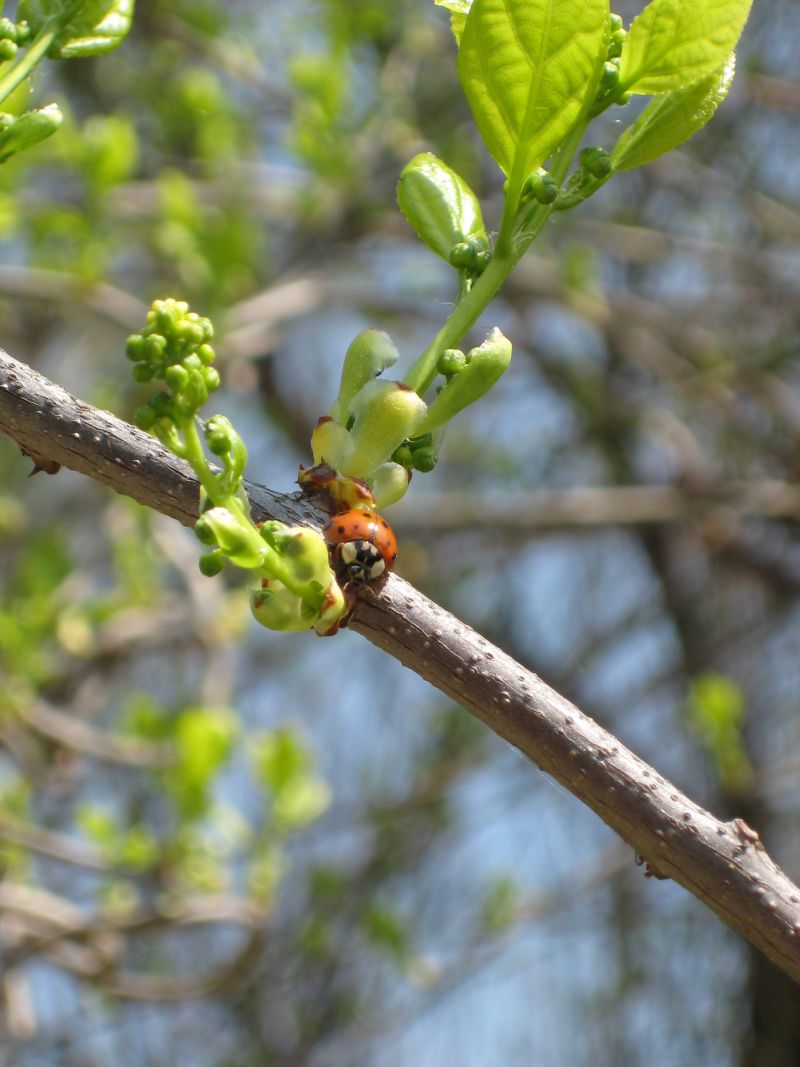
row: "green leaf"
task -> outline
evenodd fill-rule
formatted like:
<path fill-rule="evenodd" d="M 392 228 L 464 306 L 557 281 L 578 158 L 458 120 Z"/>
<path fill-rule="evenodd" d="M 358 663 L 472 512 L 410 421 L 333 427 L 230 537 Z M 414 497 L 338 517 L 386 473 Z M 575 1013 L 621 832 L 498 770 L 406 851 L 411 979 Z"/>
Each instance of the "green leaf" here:
<path fill-rule="evenodd" d="M 619 91 L 641 94 L 659 94 L 688 86 L 717 71 L 726 62 L 736 46 L 750 11 L 752 0 L 653 0 L 631 24 L 623 47 L 620 66 Z"/>
<path fill-rule="evenodd" d="M 724 67 L 691 86 L 660 95 L 653 99 L 630 127 L 623 132 L 612 152 L 612 165 L 615 171 L 628 170 L 648 163 L 685 142 L 711 119 L 716 109 L 727 95 L 735 73 L 735 57 L 732 53 Z"/>
<path fill-rule="evenodd" d="M 421 153 L 414 157 L 403 170 L 400 176 L 397 193 L 398 203 L 403 213 L 422 241 L 437 254 L 448 262 L 453 246 L 460 242 L 468 242 L 478 249 L 488 249 L 488 241 L 479 203 L 476 196 L 464 180 L 433 154 Z"/>
<path fill-rule="evenodd" d="M 515 185 L 544 162 L 579 121 L 582 114 L 595 97 L 605 57 L 609 12 L 608 0 L 475 0 L 467 18 L 458 59 L 459 74 L 478 128 L 492 156 L 507 175 L 515 171 Z"/>
<path fill-rule="evenodd" d="M 50 104 L 43 108 L 27 112 L 23 114 L 0 132 L 0 162 L 4 162 L 16 154 L 29 148 L 52 135 L 60 127 L 64 117 L 56 104 Z"/>
<path fill-rule="evenodd" d="M 434 0 L 435 5 L 443 7 L 447 9 L 451 12 L 451 29 L 455 38 L 456 42 L 460 45 L 466 18 L 472 4 L 472 0 Z"/>
<path fill-rule="evenodd" d="M 48 50 L 48 55 L 55 59 L 82 58 L 107 53 L 117 47 L 130 30 L 135 0 L 86 0 L 75 14 L 60 31 Z M 16 17 L 29 23 L 35 37 L 50 19 L 59 15 L 65 8 L 64 0 L 20 0 Z"/>
<path fill-rule="evenodd" d="M 743 730 L 746 713 L 745 699 L 741 689 L 730 677 L 713 672 L 706 672 L 695 677 L 691 683 L 687 710 L 690 724 L 707 750 L 714 763 L 721 780 L 727 787 L 733 789 L 746 787 L 751 783 L 753 772 L 744 741 Z"/>
<path fill-rule="evenodd" d="M 204 789 L 229 755 L 237 729 L 237 719 L 229 709 L 197 707 L 183 710 L 176 721 L 175 741 L 178 757 L 178 763 L 172 772 L 185 785 Z"/>

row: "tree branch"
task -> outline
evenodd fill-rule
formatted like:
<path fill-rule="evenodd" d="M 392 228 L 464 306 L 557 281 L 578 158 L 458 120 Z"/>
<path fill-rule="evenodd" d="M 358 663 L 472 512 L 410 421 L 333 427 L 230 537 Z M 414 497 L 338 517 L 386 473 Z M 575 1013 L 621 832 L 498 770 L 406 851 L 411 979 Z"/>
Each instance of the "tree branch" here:
<path fill-rule="evenodd" d="M 755 832 L 741 821 L 719 822 L 553 689 L 396 575 L 390 575 L 381 588 L 364 588 L 349 626 L 430 682 L 513 745 L 585 803 L 647 861 L 649 874 L 676 880 L 796 980 L 800 982 L 800 890 L 769 857 Z M 197 516 L 198 484 L 191 470 L 150 437 L 109 414 L 90 407 L 6 354 L 0 352 L 0 428 L 27 452 L 70 467 L 190 526 Z M 299 495 L 284 496 L 257 485 L 248 485 L 254 516 L 320 525 L 324 516 Z"/>

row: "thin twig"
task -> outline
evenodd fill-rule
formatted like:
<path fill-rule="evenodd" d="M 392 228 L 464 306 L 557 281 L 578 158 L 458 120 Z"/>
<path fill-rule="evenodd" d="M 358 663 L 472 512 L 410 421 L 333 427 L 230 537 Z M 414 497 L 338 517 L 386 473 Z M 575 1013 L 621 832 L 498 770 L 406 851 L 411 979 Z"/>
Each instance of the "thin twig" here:
<path fill-rule="evenodd" d="M 423 677 L 528 756 L 600 816 L 644 859 L 652 876 L 674 878 L 793 978 L 800 981 L 800 890 L 768 856 L 757 834 L 739 819 L 723 823 L 695 803 L 552 688 L 394 574 L 380 588 L 366 587 L 360 596 L 351 627 Z M 192 471 L 146 435 L 105 412 L 97 411 L 5 354 L 0 354 L 0 428 L 25 449 L 83 473 L 189 525 L 197 516 L 198 485 Z M 260 486 L 249 486 L 254 516 L 320 524 L 321 514 L 299 496 L 282 496 Z"/>

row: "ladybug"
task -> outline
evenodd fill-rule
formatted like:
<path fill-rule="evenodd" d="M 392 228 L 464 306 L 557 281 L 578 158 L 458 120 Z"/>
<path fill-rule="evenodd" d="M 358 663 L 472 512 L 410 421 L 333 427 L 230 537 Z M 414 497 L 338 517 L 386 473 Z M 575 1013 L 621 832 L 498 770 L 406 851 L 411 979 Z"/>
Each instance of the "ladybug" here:
<path fill-rule="evenodd" d="M 374 581 L 393 568 L 397 555 L 397 542 L 395 534 L 385 519 L 371 511 L 353 509 L 333 516 L 323 531 L 323 535 L 328 544 L 335 547 L 334 556 L 349 581 L 359 583 Z"/>

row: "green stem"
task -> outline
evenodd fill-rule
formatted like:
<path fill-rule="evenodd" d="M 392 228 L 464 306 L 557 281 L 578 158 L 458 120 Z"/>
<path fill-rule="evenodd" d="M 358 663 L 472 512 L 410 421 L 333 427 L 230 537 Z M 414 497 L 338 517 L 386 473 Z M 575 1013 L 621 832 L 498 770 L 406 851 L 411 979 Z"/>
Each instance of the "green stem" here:
<path fill-rule="evenodd" d="M 511 230 L 504 214 L 503 226 L 508 229 L 507 238 L 501 243 L 499 239 L 491 260 L 482 275 L 456 305 L 444 325 L 404 378 L 405 384 L 423 396 L 436 377 L 438 358 L 444 349 L 456 347 L 474 324 L 500 289 L 513 268 L 538 234 L 552 213 L 554 206 L 536 203 L 515 219 Z M 588 120 L 579 123 L 555 153 L 550 171 L 556 181 L 561 185 L 588 124 Z"/>
<path fill-rule="evenodd" d="M 58 35 L 84 4 L 87 0 L 74 0 L 64 10 L 46 21 L 30 46 L 20 54 L 11 67 L 0 79 L 0 102 L 6 99 L 31 73 L 43 58 Z"/>

